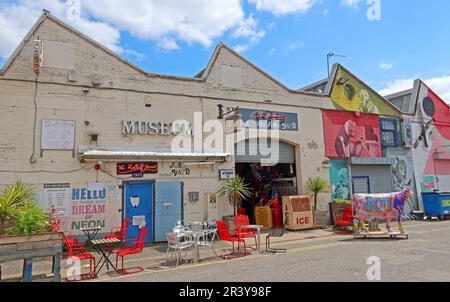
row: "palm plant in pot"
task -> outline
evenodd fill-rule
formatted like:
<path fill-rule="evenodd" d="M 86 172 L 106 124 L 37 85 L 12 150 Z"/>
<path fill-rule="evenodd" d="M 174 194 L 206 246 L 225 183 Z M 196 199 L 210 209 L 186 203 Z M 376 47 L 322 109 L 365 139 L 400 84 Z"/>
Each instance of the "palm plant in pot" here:
<path fill-rule="evenodd" d="M 28 205 L 32 204 L 35 197 L 33 191 L 31 187 L 23 184 L 23 183 L 19 181 L 14 184 L 6 188 L 0 196 L 0 236 L 4 235 L 13 227 L 15 219 L 20 211 Z"/>
<path fill-rule="evenodd" d="M 239 176 L 234 177 L 226 180 L 221 188 L 217 193 L 218 198 L 223 198 L 228 197 L 229 202 L 233 206 L 234 216 L 228 217 L 224 217 L 224 220 L 227 224 L 231 232 L 234 229 L 233 220 L 232 218 L 237 215 L 237 209 L 241 203 L 243 199 L 248 198 L 252 196 L 249 185 L 245 183 L 244 179 Z"/>
<path fill-rule="evenodd" d="M 314 213 L 314 220 L 315 228 L 326 227 L 327 223 L 327 217 L 328 211 L 322 211 L 318 210 L 318 198 L 320 194 L 325 193 L 329 193 L 330 189 L 329 183 L 325 180 L 319 177 L 315 177 L 313 178 L 309 178 L 307 184 L 308 189 L 312 192 L 314 203 L 313 209 Z"/>

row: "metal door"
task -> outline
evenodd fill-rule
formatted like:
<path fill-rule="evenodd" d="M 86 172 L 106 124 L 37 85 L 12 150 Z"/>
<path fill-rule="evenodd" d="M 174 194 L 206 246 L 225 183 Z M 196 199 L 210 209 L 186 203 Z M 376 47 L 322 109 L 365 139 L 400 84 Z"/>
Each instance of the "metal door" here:
<path fill-rule="evenodd" d="M 182 182 L 156 182 L 155 207 L 155 242 L 166 242 L 166 233 L 171 232 L 175 224 L 178 220 L 182 220 L 183 214 L 183 186 Z"/>
<path fill-rule="evenodd" d="M 353 193 L 356 194 L 369 194 L 371 193 L 370 186 L 370 179 L 369 177 L 361 176 L 354 176 L 353 178 L 352 176 L 352 181 Z"/>
<path fill-rule="evenodd" d="M 127 231 L 126 239 L 133 239 L 137 238 L 141 227 L 147 226 L 149 230 L 147 234 L 145 242 L 148 243 L 153 241 L 153 188 L 154 184 L 151 182 L 128 182 L 130 183 L 125 183 L 124 198 L 125 217 L 130 219 L 130 224 Z"/>

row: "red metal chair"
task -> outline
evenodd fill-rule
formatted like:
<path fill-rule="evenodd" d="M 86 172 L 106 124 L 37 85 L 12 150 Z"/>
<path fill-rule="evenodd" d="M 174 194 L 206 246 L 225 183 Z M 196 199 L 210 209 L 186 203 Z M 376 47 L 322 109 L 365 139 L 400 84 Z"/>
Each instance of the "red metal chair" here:
<path fill-rule="evenodd" d="M 255 248 L 248 246 L 248 248 L 255 250 L 257 249 L 257 234 L 255 230 L 247 229 L 241 227 L 243 226 L 250 225 L 249 221 L 249 217 L 244 215 L 239 215 L 234 217 L 235 227 L 235 235 L 241 238 L 254 238 L 255 242 Z"/>
<path fill-rule="evenodd" d="M 148 231 L 148 227 L 143 227 L 140 231 L 137 238 L 125 241 L 125 247 L 117 250 L 116 261 L 116 266 L 118 269 L 118 262 L 119 256 L 122 260 L 122 264 L 120 269 L 117 270 L 123 274 L 131 274 L 138 273 L 144 271 L 144 268 L 140 267 L 134 267 L 124 268 L 124 257 L 128 255 L 139 254 L 143 252 L 144 247 L 145 243 L 145 239 Z M 134 247 L 127 247 L 130 243 L 134 243 Z"/>
<path fill-rule="evenodd" d="M 218 228 L 218 232 L 220 240 L 230 242 L 232 243 L 232 253 L 224 256 L 238 257 L 235 253 L 235 243 L 238 242 L 238 249 L 236 250 L 240 251 L 240 243 L 242 242 L 244 245 L 244 256 L 248 255 L 247 254 L 246 244 L 244 239 L 239 237 L 233 236 L 231 236 L 228 228 L 224 221 L 217 221 L 216 223 Z"/>
<path fill-rule="evenodd" d="M 125 240 L 126 236 L 126 233 L 131 219 L 127 218 L 122 222 L 122 226 L 119 228 L 113 228 L 111 231 L 111 235 L 109 235 L 105 236 L 105 239 L 114 239 Z"/>
<path fill-rule="evenodd" d="M 80 274 L 80 279 L 72 279 L 66 278 L 66 281 L 71 282 L 88 280 L 96 278 L 96 262 L 95 258 L 91 253 L 87 252 L 87 250 L 83 245 L 79 244 L 74 244 L 63 232 L 63 242 L 67 249 L 67 254 L 63 254 L 63 259 L 67 259 L 72 258 L 79 261 L 88 260 L 90 261 L 90 269 L 89 273 L 84 274 Z"/>
<path fill-rule="evenodd" d="M 342 214 L 336 214 L 336 218 L 334 223 L 334 227 L 333 229 L 336 234 L 351 234 L 354 232 L 347 229 L 349 227 L 353 227 L 354 225 L 353 208 L 344 208 L 344 210 Z M 338 228 L 344 228 L 345 231 L 339 231 Z"/>

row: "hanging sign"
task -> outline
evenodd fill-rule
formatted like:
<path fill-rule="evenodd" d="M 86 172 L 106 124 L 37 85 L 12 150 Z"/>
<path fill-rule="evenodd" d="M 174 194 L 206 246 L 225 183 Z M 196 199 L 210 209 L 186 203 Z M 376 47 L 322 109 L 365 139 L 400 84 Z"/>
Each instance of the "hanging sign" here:
<path fill-rule="evenodd" d="M 235 170 L 233 169 L 226 169 L 224 170 L 220 170 L 219 174 L 220 180 L 224 180 L 229 179 L 235 177 Z"/>
<path fill-rule="evenodd" d="M 404 119 L 404 138 L 405 146 L 408 147 L 412 147 L 413 145 L 413 136 L 412 131 L 413 133 L 412 126 L 412 120 L 410 119 Z"/>
<path fill-rule="evenodd" d="M 121 163 L 117 164 L 117 175 L 133 175 L 133 177 L 141 177 L 145 174 L 157 174 L 158 172 L 158 164 L 155 162 L 132 162 L 128 163 Z"/>

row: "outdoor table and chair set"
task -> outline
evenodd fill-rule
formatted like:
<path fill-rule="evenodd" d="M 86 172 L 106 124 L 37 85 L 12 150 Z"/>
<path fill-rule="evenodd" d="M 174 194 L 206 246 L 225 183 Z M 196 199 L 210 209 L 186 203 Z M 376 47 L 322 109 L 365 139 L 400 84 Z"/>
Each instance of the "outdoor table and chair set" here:
<path fill-rule="evenodd" d="M 230 232 L 228 226 L 222 221 L 194 222 L 177 221 L 172 230 L 166 236 L 168 246 L 164 262 L 165 267 L 169 259 L 176 259 L 175 266 L 183 259 L 182 255 L 183 251 L 187 257 L 189 251 L 192 255 L 192 262 L 197 263 L 200 258 L 200 248 L 205 247 L 210 249 L 216 260 L 219 258 L 215 248 L 216 239 L 232 244 L 232 252 L 221 257 L 228 259 L 247 256 L 247 250 L 251 249 L 261 253 L 261 242 L 260 237 L 263 226 L 257 225 L 250 225 L 248 216 L 240 215 L 234 218 L 235 227 L 233 236 Z M 113 229 L 110 234 L 101 239 L 96 239 L 95 236 L 100 232 L 102 228 L 86 228 L 81 230 L 88 239 L 84 246 L 76 239 L 63 233 L 63 239 L 67 252 L 63 254 L 63 258 L 78 261 L 89 261 L 89 272 L 75 276 L 69 276 L 65 279 L 70 282 L 88 280 L 97 278 L 99 273 L 105 266 L 109 270 L 110 266 L 117 274 L 132 274 L 144 271 L 143 267 L 124 267 L 124 257 L 128 255 L 139 254 L 144 251 L 145 239 L 148 232 L 148 227 L 141 227 L 136 239 L 126 239 L 127 230 L 130 220 L 125 218 L 120 228 Z M 279 230 L 273 230 L 266 236 L 266 252 L 286 252 L 286 250 L 270 249 L 270 237 L 283 237 L 285 225 Z M 101 256 L 98 262 L 95 257 L 87 248 L 87 243 Z M 254 246 L 248 246 L 245 239 L 251 239 L 255 242 Z M 115 261 L 111 261 L 114 253 Z M 119 267 L 119 257 L 122 261 Z"/>

